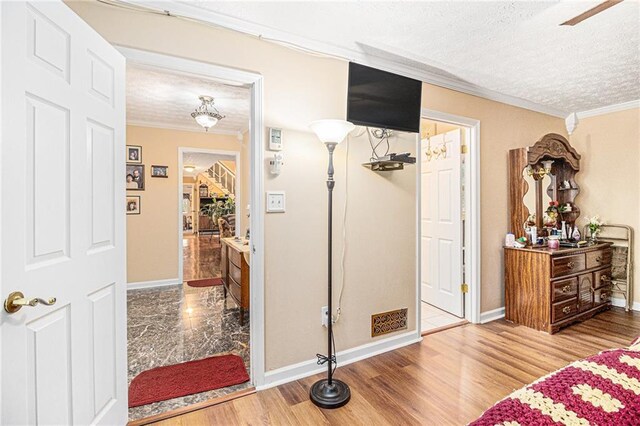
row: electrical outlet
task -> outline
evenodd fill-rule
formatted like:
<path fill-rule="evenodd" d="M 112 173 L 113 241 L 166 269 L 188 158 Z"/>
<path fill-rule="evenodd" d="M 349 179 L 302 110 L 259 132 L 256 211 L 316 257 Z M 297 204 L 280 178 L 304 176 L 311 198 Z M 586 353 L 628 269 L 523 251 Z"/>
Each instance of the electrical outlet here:
<path fill-rule="evenodd" d="M 329 315 L 328 310 L 328 306 L 323 306 L 321 309 L 321 322 L 322 326 L 327 327 L 328 325 L 328 321 Z"/>

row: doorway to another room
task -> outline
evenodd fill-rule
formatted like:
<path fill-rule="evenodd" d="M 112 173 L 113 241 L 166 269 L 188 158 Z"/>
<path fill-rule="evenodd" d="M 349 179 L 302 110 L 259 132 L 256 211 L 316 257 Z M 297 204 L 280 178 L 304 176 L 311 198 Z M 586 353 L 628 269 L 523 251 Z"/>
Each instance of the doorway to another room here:
<path fill-rule="evenodd" d="M 232 276 L 229 271 L 230 244 L 238 248 L 237 253 L 249 252 L 247 240 L 235 241 L 235 236 L 248 233 L 248 213 L 239 207 L 249 199 L 251 89 L 248 85 L 157 67 L 132 63 L 127 63 L 127 176 L 127 198 L 135 202 L 127 217 L 127 261 L 129 286 L 127 291 L 129 420 L 135 421 L 207 404 L 215 399 L 251 388 L 251 328 L 248 302 L 241 296 L 249 291 L 249 259 L 243 265 L 234 257 L 241 271 Z M 233 278 L 244 285 L 240 290 L 231 285 Z"/>
<path fill-rule="evenodd" d="M 468 289 L 465 279 L 468 272 L 466 250 L 468 239 L 468 227 L 465 220 L 465 213 L 468 197 L 466 185 L 467 153 L 470 137 L 470 128 L 447 122 L 424 118 L 421 121 L 420 155 L 421 203 L 420 213 L 421 229 L 420 241 L 421 247 L 421 275 L 420 279 L 421 291 L 421 333 L 428 334 L 467 323 L 469 312 L 465 312 L 465 299 Z"/>

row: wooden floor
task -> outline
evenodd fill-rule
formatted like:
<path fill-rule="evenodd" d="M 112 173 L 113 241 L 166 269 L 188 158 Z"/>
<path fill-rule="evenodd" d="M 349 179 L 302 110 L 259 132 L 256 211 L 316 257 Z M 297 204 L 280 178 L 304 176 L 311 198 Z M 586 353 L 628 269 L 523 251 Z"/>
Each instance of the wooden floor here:
<path fill-rule="evenodd" d="M 516 389 L 573 361 L 609 348 L 627 346 L 635 336 L 640 335 L 640 313 L 625 313 L 621 308 L 615 308 L 583 323 L 574 325 L 553 336 L 500 320 L 484 325 L 466 325 L 426 336 L 422 342 L 362 361 L 338 368 L 336 376 L 351 385 L 352 399 L 345 407 L 335 410 L 320 410 L 309 401 L 308 388 L 319 376 L 304 379 L 160 422 L 155 425 L 211 425 L 260 424 L 283 425 L 293 424 L 314 425 L 328 424 L 337 425 L 463 425 L 476 418 L 486 409 Z"/>
<path fill-rule="evenodd" d="M 183 239 L 183 281 L 211 278 L 220 276 L 220 241 L 218 236 L 204 235 L 205 236 L 186 235 Z"/>

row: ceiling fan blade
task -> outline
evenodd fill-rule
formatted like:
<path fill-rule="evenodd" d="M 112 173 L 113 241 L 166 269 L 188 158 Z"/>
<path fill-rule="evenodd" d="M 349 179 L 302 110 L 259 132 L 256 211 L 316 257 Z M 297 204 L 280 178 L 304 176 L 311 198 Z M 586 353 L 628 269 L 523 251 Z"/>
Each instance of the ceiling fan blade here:
<path fill-rule="evenodd" d="M 622 2 L 624 0 L 608 0 L 592 8 L 559 25 L 564 25 L 573 26 L 601 12 L 617 4 Z"/>

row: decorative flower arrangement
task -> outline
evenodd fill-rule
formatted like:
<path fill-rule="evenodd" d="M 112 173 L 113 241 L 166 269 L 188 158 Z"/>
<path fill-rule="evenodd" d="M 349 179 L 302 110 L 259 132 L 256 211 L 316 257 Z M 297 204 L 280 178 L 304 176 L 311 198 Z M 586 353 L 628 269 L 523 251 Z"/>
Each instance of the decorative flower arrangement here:
<path fill-rule="evenodd" d="M 546 227 L 556 227 L 559 216 L 562 221 L 562 213 L 571 211 L 571 205 L 568 203 L 561 204 L 556 200 L 548 202 L 550 203 L 545 213 L 545 218 L 544 222 Z"/>
<path fill-rule="evenodd" d="M 586 221 L 590 231 L 590 234 L 591 240 L 596 241 L 598 235 L 601 231 L 602 224 L 603 226 L 605 221 L 601 221 L 599 215 L 593 215 L 595 216 L 585 218 L 585 222 Z"/>

